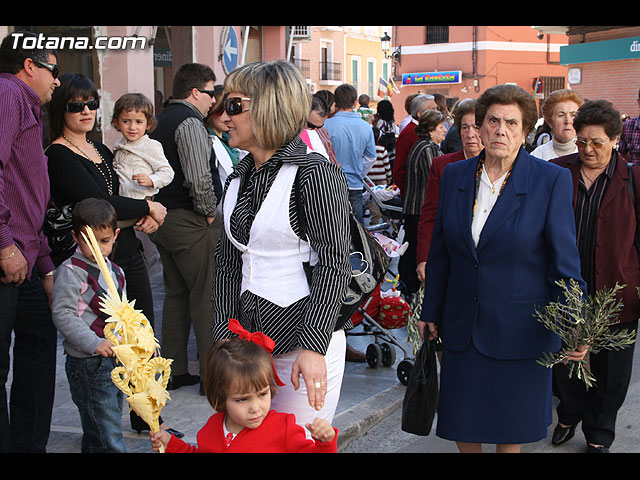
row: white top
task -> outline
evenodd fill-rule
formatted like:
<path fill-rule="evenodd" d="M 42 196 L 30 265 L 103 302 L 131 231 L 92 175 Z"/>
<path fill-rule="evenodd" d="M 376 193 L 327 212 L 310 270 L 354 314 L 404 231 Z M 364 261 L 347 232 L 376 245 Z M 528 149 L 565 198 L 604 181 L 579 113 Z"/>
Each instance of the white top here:
<path fill-rule="evenodd" d="M 480 180 L 477 199 L 472 224 L 472 236 L 476 247 L 477 247 L 482 230 L 494 205 L 499 197 L 501 188 L 508 172 L 504 174 L 492 184 L 490 181 L 485 169 L 483 169 Z"/>
<path fill-rule="evenodd" d="M 222 187 L 224 187 L 228 176 L 233 171 L 233 163 L 230 156 L 221 139 L 215 134 L 210 135 L 215 156 L 219 177 Z M 222 213 L 222 203 L 218 201 L 217 209 L 218 213 Z"/>
<path fill-rule="evenodd" d="M 120 196 L 137 199 L 144 199 L 158 193 L 159 189 L 167 185 L 173 180 L 174 172 L 164 154 L 163 148 L 161 143 L 145 135 L 134 142 L 130 142 L 123 138 L 119 139 L 114 146 L 114 155 L 113 166 L 118 176 L 120 186 L 119 191 Z M 132 180 L 133 174 L 147 174 L 153 182 L 153 187 L 140 186 L 136 181 Z"/>
<path fill-rule="evenodd" d="M 224 198 L 224 228 L 231 243 L 242 252 L 242 278 L 241 293 L 247 290 L 283 308 L 288 306 L 310 294 L 309 285 L 302 265 L 303 261 L 310 260 L 311 266 L 318 262 L 317 254 L 311 250 L 309 244 L 298 237 L 291 227 L 289 216 L 289 202 L 298 166 L 290 163 L 285 163 L 281 167 L 251 226 L 249 241 L 247 245 L 242 244 L 233 237 L 230 230 L 230 218 L 236 204 L 239 188 L 240 178 L 235 178 L 230 182 Z"/>
<path fill-rule="evenodd" d="M 316 130 L 307 129 L 303 129 L 300 135 L 301 138 L 310 149 L 317 152 L 321 154 L 328 160 L 329 156 L 324 145 L 321 140 L 319 135 Z"/>
<path fill-rule="evenodd" d="M 553 140 L 539 146 L 531 152 L 531 155 L 547 161 L 556 158 L 567 155 L 572 154 L 577 152 L 577 147 L 573 139 L 563 144 L 558 142 L 553 139 Z"/>

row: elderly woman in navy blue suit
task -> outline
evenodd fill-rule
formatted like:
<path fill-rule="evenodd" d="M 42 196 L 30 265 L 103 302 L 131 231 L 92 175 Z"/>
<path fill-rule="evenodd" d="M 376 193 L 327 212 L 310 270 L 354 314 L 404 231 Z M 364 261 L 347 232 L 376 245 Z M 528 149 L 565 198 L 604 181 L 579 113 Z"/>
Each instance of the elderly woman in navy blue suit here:
<path fill-rule="evenodd" d="M 456 441 L 460 452 L 482 452 L 482 443 L 495 444 L 497 452 L 519 452 L 522 444 L 544 439 L 552 419 L 551 370 L 535 363 L 543 352 L 555 352 L 561 348 L 560 340 L 533 317 L 535 308 L 564 297 L 555 281 L 575 279 L 587 290 L 580 274 L 580 261 L 576 243 L 572 198 L 572 182 L 570 174 L 557 166 L 530 156 L 522 147 L 537 118 L 536 106 L 529 93 L 514 85 L 499 85 L 484 92 L 477 101 L 476 120 L 484 146 L 480 155 L 448 165 L 441 177 L 439 206 L 426 268 L 425 294 L 420 323 L 421 328 L 428 327 L 430 338 L 439 333 L 444 344 L 440 380 L 440 395 L 436 433 L 439 437 Z M 584 359 L 585 351 L 569 352 L 572 360 Z"/>

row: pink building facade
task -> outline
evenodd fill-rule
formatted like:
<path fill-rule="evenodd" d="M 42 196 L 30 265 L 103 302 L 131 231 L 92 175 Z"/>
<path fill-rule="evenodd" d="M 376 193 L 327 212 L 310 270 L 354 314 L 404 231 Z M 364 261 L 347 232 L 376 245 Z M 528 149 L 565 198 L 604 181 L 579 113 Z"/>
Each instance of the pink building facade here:
<path fill-rule="evenodd" d="M 567 67 L 559 63 L 559 52 L 561 47 L 567 44 L 567 35 L 543 34 L 529 26 L 394 26 L 391 44 L 394 52 L 392 72 L 395 83 L 401 92 L 392 97 L 397 119 L 405 117 L 404 101 L 408 95 L 415 93 L 439 93 L 446 96 L 449 106 L 464 98 L 476 98 L 489 87 L 506 83 L 514 83 L 529 91 L 540 104 L 545 95 L 556 89 L 566 87 Z"/>
<path fill-rule="evenodd" d="M 58 62 L 62 74 L 68 72 L 83 73 L 91 78 L 99 90 L 102 99 L 98 119 L 99 130 L 106 145 L 112 147 L 119 135 L 110 124 L 115 101 L 122 95 L 129 92 L 139 92 L 155 100 L 157 112 L 162 108 L 162 104 L 171 94 L 173 76 L 176 70 L 185 63 L 197 62 L 209 65 L 216 75 L 217 83 L 222 83 L 229 70 L 243 62 L 287 58 L 287 27 L 281 26 L 248 27 L 234 26 L 21 26 L 0 26 L 0 39 L 17 30 L 28 30 L 40 35 L 47 41 L 59 43 Z M 104 42 L 99 47 L 98 38 Z M 231 55 L 234 62 L 228 62 Z"/>

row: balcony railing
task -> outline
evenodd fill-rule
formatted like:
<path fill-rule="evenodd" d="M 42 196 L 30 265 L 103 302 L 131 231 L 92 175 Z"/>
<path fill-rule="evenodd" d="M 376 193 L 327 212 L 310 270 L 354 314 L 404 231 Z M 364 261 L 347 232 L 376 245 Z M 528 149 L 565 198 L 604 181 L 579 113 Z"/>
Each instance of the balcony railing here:
<path fill-rule="evenodd" d="M 328 62 L 321 61 L 320 64 L 320 81 L 337 81 L 341 80 L 342 76 L 342 71 L 340 63 Z"/>
<path fill-rule="evenodd" d="M 291 61 L 294 65 L 300 69 L 305 78 L 310 78 L 310 60 L 297 58 L 293 57 Z"/>

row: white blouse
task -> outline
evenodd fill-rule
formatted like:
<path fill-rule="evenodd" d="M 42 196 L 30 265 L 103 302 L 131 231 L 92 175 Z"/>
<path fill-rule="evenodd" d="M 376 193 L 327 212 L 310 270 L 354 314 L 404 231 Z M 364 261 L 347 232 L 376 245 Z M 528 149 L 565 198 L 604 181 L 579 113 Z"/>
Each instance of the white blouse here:
<path fill-rule="evenodd" d="M 485 169 L 483 169 L 480 179 L 475 209 L 471 227 L 473 240 L 476 247 L 477 247 L 482 230 L 494 205 L 499 197 L 502 185 L 508 173 L 506 172 L 492 184 L 490 181 Z"/>

